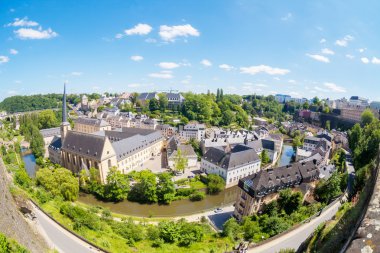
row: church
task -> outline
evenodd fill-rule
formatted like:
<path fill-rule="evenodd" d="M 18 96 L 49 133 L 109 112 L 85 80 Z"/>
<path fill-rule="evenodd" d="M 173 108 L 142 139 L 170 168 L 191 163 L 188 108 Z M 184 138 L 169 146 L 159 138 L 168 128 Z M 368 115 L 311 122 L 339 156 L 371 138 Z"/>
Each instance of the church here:
<path fill-rule="evenodd" d="M 148 161 L 151 157 L 160 155 L 164 142 L 164 138 L 160 131 L 146 129 L 132 128 L 106 129 L 91 133 L 78 131 L 71 130 L 71 126 L 67 119 L 66 90 L 66 83 L 64 89 L 62 108 L 62 122 L 60 128 L 60 136 L 55 136 L 48 148 L 49 158 L 53 163 L 59 164 L 75 173 L 79 173 L 82 169 L 97 168 L 99 171 L 101 182 L 105 183 L 108 172 L 114 166 L 123 173 L 128 173 L 142 166 L 144 162 Z M 88 119 L 90 125 L 92 119 Z"/>

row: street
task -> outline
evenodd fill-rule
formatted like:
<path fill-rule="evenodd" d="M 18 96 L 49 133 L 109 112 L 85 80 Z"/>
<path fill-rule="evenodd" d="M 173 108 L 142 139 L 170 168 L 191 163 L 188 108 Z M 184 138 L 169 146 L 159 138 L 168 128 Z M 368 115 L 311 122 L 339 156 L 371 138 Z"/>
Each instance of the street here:
<path fill-rule="evenodd" d="M 86 243 L 80 239 L 70 233 L 64 229 L 59 225 L 52 220 L 41 211 L 38 208 L 34 207 L 34 212 L 37 218 L 37 224 L 38 228 L 42 234 L 47 240 L 51 247 L 57 249 L 61 253 L 86 253 L 101 252 L 92 248 L 92 246 Z"/>

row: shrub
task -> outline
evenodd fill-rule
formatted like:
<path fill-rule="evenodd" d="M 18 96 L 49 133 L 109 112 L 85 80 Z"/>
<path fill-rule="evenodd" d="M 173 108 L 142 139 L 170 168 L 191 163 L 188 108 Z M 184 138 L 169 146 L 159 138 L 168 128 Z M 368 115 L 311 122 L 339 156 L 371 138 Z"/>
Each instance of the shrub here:
<path fill-rule="evenodd" d="M 22 187 L 24 188 L 28 188 L 30 187 L 32 182 L 30 178 L 25 169 L 20 169 L 16 171 L 14 179 L 16 183 L 17 184 Z"/>
<path fill-rule="evenodd" d="M 207 177 L 207 189 L 209 194 L 215 194 L 220 192 L 224 189 L 225 185 L 225 182 L 223 178 L 218 175 L 213 174 L 209 174 Z"/>
<path fill-rule="evenodd" d="M 68 217 L 74 222 L 73 228 L 76 230 L 80 230 L 82 227 L 86 227 L 92 230 L 100 230 L 102 229 L 102 225 L 100 221 L 100 217 L 96 215 L 91 213 L 84 209 L 80 207 L 71 205 L 70 203 L 64 203 L 60 208 L 60 213 L 67 216 Z"/>
<path fill-rule="evenodd" d="M 192 201 L 200 201 L 204 199 L 205 197 L 205 193 L 200 191 L 197 191 L 193 193 L 189 196 L 189 199 Z"/>

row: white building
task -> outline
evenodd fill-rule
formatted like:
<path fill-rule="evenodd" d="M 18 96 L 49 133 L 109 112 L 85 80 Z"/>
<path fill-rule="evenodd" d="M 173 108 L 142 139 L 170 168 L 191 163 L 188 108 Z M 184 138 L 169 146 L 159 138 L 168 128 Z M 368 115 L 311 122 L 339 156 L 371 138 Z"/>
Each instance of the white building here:
<path fill-rule="evenodd" d="M 187 141 L 188 141 L 191 139 L 196 139 L 197 141 L 201 141 L 201 139 L 205 137 L 206 127 L 204 124 L 194 123 L 190 123 L 186 125 L 182 127 L 183 126 L 180 126 L 179 135 L 181 138 Z"/>
<path fill-rule="evenodd" d="M 231 149 L 228 145 L 225 149 L 221 148 L 210 148 L 202 158 L 201 163 L 201 171 L 202 171 L 208 174 L 216 174 L 222 177 L 226 182 L 226 188 L 231 187 L 238 184 L 239 179 L 255 173 L 259 172 L 261 163 L 260 159 L 256 153 L 255 150 L 245 145 L 237 145 Z"/>

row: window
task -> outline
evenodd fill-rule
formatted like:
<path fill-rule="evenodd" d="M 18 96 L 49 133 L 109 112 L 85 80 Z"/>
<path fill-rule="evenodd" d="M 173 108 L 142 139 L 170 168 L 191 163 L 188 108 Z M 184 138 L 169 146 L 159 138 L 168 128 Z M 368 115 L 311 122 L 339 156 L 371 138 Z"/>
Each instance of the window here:
<path fill-rule="evenodd" d="M 111 168 L 112 167 L 112 163 L 110 158 L 108 161 L 108 168 Z"/>

